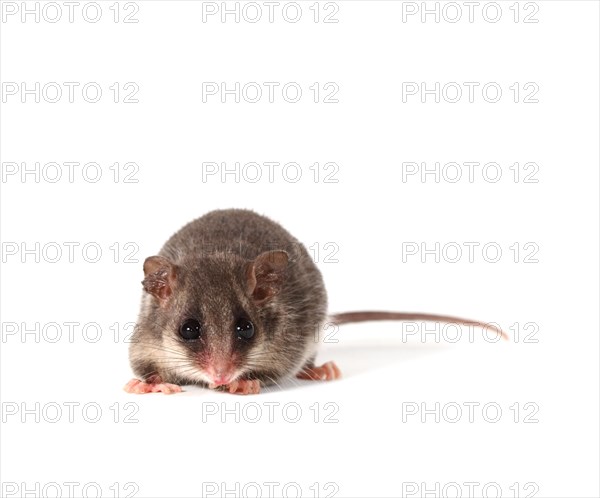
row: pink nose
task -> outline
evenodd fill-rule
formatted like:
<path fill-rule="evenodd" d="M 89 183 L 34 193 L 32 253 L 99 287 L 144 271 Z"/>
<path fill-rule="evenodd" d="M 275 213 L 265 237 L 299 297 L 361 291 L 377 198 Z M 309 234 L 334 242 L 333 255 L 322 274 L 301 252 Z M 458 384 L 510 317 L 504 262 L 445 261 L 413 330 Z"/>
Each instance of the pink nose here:
<path fill-rule="evenodd" d="M 213 385 L 218 386 L 223 385 L 231 383 L 234 371 L 233 365 L 229 363 L 217 362 L 211 363 L 213 364 L 209 364 L 206 369 L 206 373 L 211 380 Z"/>
<path fill-rule="evenodd" d="M 217 376 L 213 376 L 213 383 L 217 386 L 228 384 L 230 381 L 230 379 L 228 375 L 221 375 Z"/>

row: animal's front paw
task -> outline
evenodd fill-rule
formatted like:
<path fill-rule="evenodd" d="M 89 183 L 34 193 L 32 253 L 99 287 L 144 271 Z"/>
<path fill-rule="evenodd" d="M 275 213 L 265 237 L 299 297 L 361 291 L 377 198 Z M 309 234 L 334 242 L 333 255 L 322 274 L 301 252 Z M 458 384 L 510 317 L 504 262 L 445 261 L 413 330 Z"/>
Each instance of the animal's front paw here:
<path fill-rule="evenodd" d="M 334 362 L 330 361 L 331 362 L 327 362 L 321 366 L 314 366 L 305 368 L 297 374 L 297 378 L 301 379 L 310 380 L 333 380 L 341 378 L 341 371 Z"/>
<path fill-rule="evenodd" d="M 235 380 L 223 388 L 232 394 L 241 394 L 245 395 L 250 394 L 258 394 L 260 391 L 260 381 L 256 380 L 247 380 L 242 379 L 238 380 Z"/>
<path fill-rule="evenodd" d="M 140 394 L 161 392 L 165 394 L 172 394 L 182 392 L 182 388 L 176 384 L 163 383 L 160 378 L 153 378 L 151 382 L 144 382 L 137 379 L 132 379 L 124 386 L 124 390 L 129 393 Z"/>

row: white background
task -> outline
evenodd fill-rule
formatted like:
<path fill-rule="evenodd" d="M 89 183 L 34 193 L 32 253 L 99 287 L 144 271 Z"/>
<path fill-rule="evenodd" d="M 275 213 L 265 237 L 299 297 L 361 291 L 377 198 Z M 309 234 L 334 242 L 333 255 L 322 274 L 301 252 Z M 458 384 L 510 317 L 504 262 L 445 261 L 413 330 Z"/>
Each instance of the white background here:
<path fill-rule="evenodd" d="M 102 19 L 86 23 L 78 6 L 71 24 L 65 4 L 59 22 L 9 15 L 1 24 L 1 78 L 4 85 L 1 118 L 2 353 L 1 358 L 2 429 L 1 478 L 6 497 L 56 492 L 48 483 L 59 483 L 66 497 L 70 481 L 79 495 L 86 484 L 97 483 L 107 497 L 130 481 L 138 496 L 220 496 L 255 492 L 247 483 L 262 484 L 262 496 L 269 496 L 269 481 L 279 495 L 286 483 L 298 483 L 306 497 L 337 490 L 335 496 L 455 496 L 457 482 L 463 497 L 500 487 L 503 496 L 598 497 L 598 226 L 598 2 L 539 1 L 530 5 L 501 2 L 499 22 L 487 22 L 478 6 L 470 23 L 466 4 L 459 2 L 463 17 L 453 24 L 454 10 L 439 18 L 402 15 L 415 6 L 392 1 L 337 1 L 336 23 L 321 22 L 334 7 L 320 3 L 320 22 L 314 23 L 314 2 L 302 3 L 302 19 L 287 23 L 278 7 L 270 24 L 266 5 L 259 23 L 210 16 L 204 23 L 200 1 L 137 1 L 136 23 L 121 22 L 134 7 L 119 4 L 120 22 L 115 23 L 113 1 L 101 3 Z M 497 322 L 511 333 L 509 344 L 464 339 L 455 344 L 432 335 L 403 337 L 400 323 L 359 324 L 342 328 L 318 359 L 337 361 L 345 377 L 334 383 L 293 382 L 244 398 L 188 387 L 183 394 L 132 396 L 120 390 L 130 376 L 124 326 L 137 317 L 143 258 L 156 253 L 167 238 L 188 221 L 212 209 L 248 207 L 279 221 L 306 245 L 321 248 L 316 258 L 328 288 L 331 311 L 381 309 L 445 313 Z M 202 82 L 299 84 L 304 91 L 299 103 L 287 103 L 277 91 L 274 102 L 221 102 L 218 95 L 203 100 Z M 479 167 L 472 183 L 465 168 L 458 183 L 416 175 L 403 179 L 403 162 L 424 162 L 432 169 L 436 163 L 497 162 L 503 174 L 498 182 L 483 178 Z M 226 162 L 231 169 L 236 162 L 298 162 L 303 176 L 295 183 L 280 174 L 251 183 L 254 174 L 202 177 L 203 162 Z M 10 94 L 8 83 L 80 83 L 72 104 L 66 92 L 58 103 Z M 459 83 L 465 93 L 457 103 L 401 94 L 404 82 Z M 458 244 L 465 250 L 458 263 L 403 255 L 403 243 Z M 72 183 L 64 165 L 62 179 L 50 183 L 56 172 L 42 167 L 49 162 L 99 163 L 103 176 L 94 184 L 77 169 Z M 406 409 L 423 404 L 428 408 L 463 406 L 462 418 L 453 424 L 445 417 L 407 415 Z M 313 83 L 337 83 L 337 103 L 313 103 Z M 137 163 L 136 183 L 115 182 L 111 164 Z M 311 164 L 337 163 L 336 183 L 315 182 Z M 536 183 L 515 182 L 513 164 L 537 163 Z M 241 414 L 246 402 L 263 412 L 258 423 L 222 414 L 223 408 Z M 98 103 L 85 102 L 79 89 L 88 82 L 97 82 L 104 91 Z M 86 262 L 80 250 L 85 243 L 99 244 L 103 252 L 98 263 Z M 492 81 L 504 91 L 496 104 L 484 100 L 480 88 Z M 486 262 L 480 250 L 488 242 L 503 249 L 499 262 Z M 103 409 L 98 423 L 86 421 L 81 407 L 96 402 Z M 481 407 L 488 402 L 503 409 L 498 423 L 487 422 Z M 123 84 L 138 84 L 137 103 L 123 103 Z M 102 333 L 96 343 L 85 339 L 82 326 L 89 324 L 97 323 Z M 526 83 L 537 84 L 536 102 L 524 103 Z M 537 244 L 536 262 L 524 263 L 527 243 Z M 480 243 L 470 263 L 464 242 Z M 53 242 L 64 249 L 57 263 L 51 263 Z M 530 322 L 539 330 L 526 341 L 523 327 Z M 22 243 L 40 251 L 22 259 Z M 478 83 L 471 103 L 464 82 Z M 117 104 L 109 87 L 117 81 L 121 90 Z M 470 422 L 465 402 L 479 403 Z M 138 248 L 132 264 L 124 261 L 130 247 Z M 78 323 L 71 341 L 65 321 Z M 79 243 L 70 262 L 66 243 Z M 283 415 L 293 416 L 298 405 L 302 415 L 296 424 Z M 268 419 L 268 402 L 275 402 L 273 422 Z M 71 423 L 66 403 L 77 403 Z M 22 163 L 32 170 L 39 172 L 21 177 Z M 323 260 L 336 247 L 335 263 Z M 58 403 L 63 415 L 52 424 Z M 516 81 L 521 91 L 517 99 L 511 87 Z M 517 263 L 511 246 L 521 247 Z M 123 421 L 132 411 L 135 424 Z M 120 332 L 115 343 L 113 323 Z"/>

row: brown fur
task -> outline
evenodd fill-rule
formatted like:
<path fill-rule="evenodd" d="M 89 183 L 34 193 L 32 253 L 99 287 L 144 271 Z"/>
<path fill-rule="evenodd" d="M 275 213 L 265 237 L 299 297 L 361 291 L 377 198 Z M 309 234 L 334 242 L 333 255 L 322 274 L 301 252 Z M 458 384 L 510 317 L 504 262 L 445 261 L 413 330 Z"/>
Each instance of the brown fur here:
<path fill-rule="evenodd" d="M 326 319 L 327 299 L 321 274 L 304 247 L 280 225 L 251 211 L 231 209 L 211 212 L 189 223 L 169 239 L 156 257 L 146 259 L 142 304 L 130 351 L 130 361 L 134 371 L 142 380 L 158 374 L 164 382 L 179 384 L 206 384 L 210 379 L 201 371 L 210 361 L 231 363 L 240 379 L 258 379 L 266 385 L 284 377 L 294 375 L 313 360 L 317 345 L 317 333 Z M 194 342 L 184 342 L 178 332 L 182 322 L 190 318 L 199 320 L 202 325 L 201 339 Z M 235 333 L 235 321 L 241 316 L 248 318 L 255 325 L 255 336 L 247 341 L 238 340 Z"/>

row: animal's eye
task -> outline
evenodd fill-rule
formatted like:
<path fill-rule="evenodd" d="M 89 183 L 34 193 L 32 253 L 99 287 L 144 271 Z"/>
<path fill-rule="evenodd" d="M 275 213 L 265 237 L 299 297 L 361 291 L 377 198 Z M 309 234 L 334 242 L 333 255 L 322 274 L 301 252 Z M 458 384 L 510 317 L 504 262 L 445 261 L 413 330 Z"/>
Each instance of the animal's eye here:
<path fill-rule="evenodd" d="M 249 320 L 242 318 L 237 321 L 235 328 L 237 335 L 238 339 L 251 339 L 254 335 L 255 331 L 254 326 Z"/>
<path fill-rule="evenodd" d="M 195 319 L 188 319 L 183 322 L 180 328 L 179 333 L 183 339 L 188 340 L 194 340 L 200 338 L 201 328 L 199 321 Z"/>

